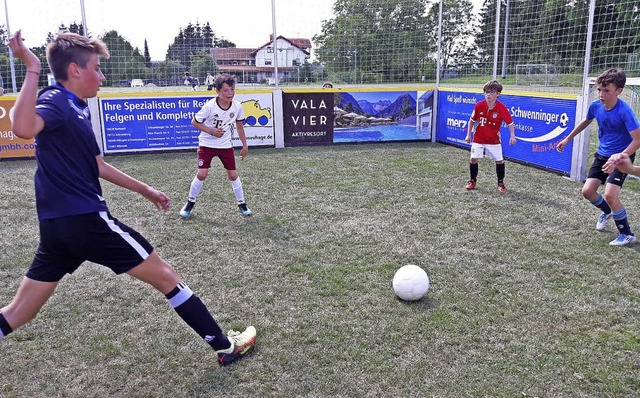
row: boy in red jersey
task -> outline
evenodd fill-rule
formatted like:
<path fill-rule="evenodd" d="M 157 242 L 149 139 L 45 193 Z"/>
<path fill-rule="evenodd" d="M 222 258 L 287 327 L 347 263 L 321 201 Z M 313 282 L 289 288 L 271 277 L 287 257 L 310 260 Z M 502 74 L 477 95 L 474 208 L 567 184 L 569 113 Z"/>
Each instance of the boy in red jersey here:
<path fill-rule="evenodd" d="M 470 144 L 472 134 L 475 130 L 471 147 L 470 170 L 470 179 L 465 188 L 471 190 L 475 188 L 478 171 L 478 159 L 486 156 L 495 160 L 498 183 L 498 190 L 506 194 L 506 188 L 504 184 L 505 168 L 500 137 L 500 128 L 503 121 L 507 124 L 510 134 L 510 145 L 516 144 L 516 140 L 513 120 L 506 106 L 497 100 L 503 88 L 499 81 L 493 80 L 486 83 L 483 88 L 485 99 L 478 102 L 475 106 L 469 122 L 467 135 L 464 140 Z"/>

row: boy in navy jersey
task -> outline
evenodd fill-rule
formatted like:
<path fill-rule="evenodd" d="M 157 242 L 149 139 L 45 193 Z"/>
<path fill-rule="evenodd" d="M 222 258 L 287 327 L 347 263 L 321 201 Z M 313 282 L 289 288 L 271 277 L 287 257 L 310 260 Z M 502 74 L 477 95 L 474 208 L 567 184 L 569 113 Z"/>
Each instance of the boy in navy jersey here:
<path fill-rule="evenodd" d="M 599 75 L 596 80 L 596 84 L 599 99 L 594 101 L 590 105 L 585 119 L 575 126 L 568 136 L 557 144 L 557 150 L 561 153 L 571 140 L 580 133 L 596 118 L 598 125 L 598 136 L 599 144 L 582 190 L 582 195 L 594 205 L 602 211 L 596 223 L 596 230 L 603 231 L 613 217 L 619 233 L 616 239 L 609 243 L 613 246 L 625 246 L 636 242 L 637 238 L 630 228 L 625 208 L 619 198 L 621 188 L 627 176 L 626 172 L 613 168 L 603 169 L 608 159 L 614 154 L 623 153 L 633 162 L 636 150 L 640 147 L 640 124 L 631 107 L 624 101 L 618 97 L 622 92 L 626 82 L 626 75 L 623 70 L 612 68 Z M 604 196 L 597 191 L 601 184 L 605 184 Z"/>
<path fill-rule="evenodd" d="M 23 61 L 26 67 L 26 77 L 14 107 L 13 128 L 15 135 L 26 139 L 35 138 L 37 169 L 35 175 L 36 204 L 40 227 L 40 243 L 32 263 L 11 303 L 0 309 L 0 339 L 34 318 L 55 290 L 60 280 L 67 274 L 73 273 L 84 261 L 91 261 L 108 267 L 116 274 L 126 273 L 151 285 L 165 295 L 179 316 L 215 350 L 220 364 L 225 365 L 239 359 L 255 345 L 256 331 L 251 325 L 243 333 L 231 332 L 225 335 L 202 302 L 181 279 L 174 269 L 160 257 L 149 243 L 136 231 L 111 216 L 102 194 L 99 178 L 103 179 L 140 194 L 150 201 L 160 210 L 168 211 L 171 202 L 165 194 L 131 177 L 102 160 L 92 129 L 86 99 L 96 96 L 104 77 L 100 67 L 100 57 L 109 58 L 109 52 L 102 41 L 68 33 L 60 33 L 47 47 L 47 61 L 57 83 L 36 93 L 41 67 L 40 60 L 26 47 L 19 31 L 9 40 L 9 46 L 14 55 Z"/>

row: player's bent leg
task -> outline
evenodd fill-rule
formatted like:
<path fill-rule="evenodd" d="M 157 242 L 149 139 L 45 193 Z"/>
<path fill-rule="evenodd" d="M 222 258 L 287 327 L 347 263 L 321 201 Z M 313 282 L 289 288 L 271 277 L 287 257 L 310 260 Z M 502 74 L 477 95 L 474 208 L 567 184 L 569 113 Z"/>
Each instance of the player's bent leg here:
<path fill-rule="evenodd" d="M 162 259 L 154 250 L 142 263 L 128 271 L 127 274 L 151 285 L 163 294 L 166 294 L 173 290 L 181 280 L 179 276 L 172 266 Z"/>
<path fill-rule="evenodd" d="M 620 211 L 623 207 L 623 205 L 619 198 L 619 194 L 622 187 L 614 184 L 608 183 L 605 186 L 605 191 L 603 196 L 605 201 L 607 202 L 613 212 Z"/>
<path fill-rule="evenodd" d="M 183 218 L 189 217 L 194 207 L 198 196 L 203 186 L 205 180 L 208 174 L 208 169 L 198 169 L 197 173 L 192 182 L 190 186 L 188 199 L 185 205 L 181 209 L 179 213 Z"/>
<path fill-rule="evenodd" d="M 226 170 L 229 181 L 233 181 L 237 179 L 239 176 L 237 170 Z"/>
<path fill-rule="evenodd" d="M 598 189 L 602 183 L 599 179 L 595 178 L 587 178 L 582 188 L 581 192 L 584 198 L 592 202 L 598 198 Z"/>
<path fill-rule="evenodd" d="M 16 294 L 10 304 L 1 309 L 0 312 L 12 329 L 15 330 L 33 319 L 51 296 L 57 287 L 58 282 L 45 282 L 39 281 L 25 277 L 21 283 Z"/>
<path fill-rule="evenodd" d="M 215 350 L 220 364 L 225 365 L 233 362 L 246 355 L 255 344 L 256 332 L 254 327 L 250 326 L 242 333 L 230 332 L 228 336 L 224 335 L 221 329 L 205 305 L 200 299 L 185 283 L 181 282 L 180 278 L 176 271 L 154 251 L 144 262 L 127 272 L 132 276 L 150 284 L 163 293 L 179 316 L 207 343 Z"/>
<path fill-rule="evenodd" d="M 201 181 L 203 181 L 207 178 L 209 169 L 207 168 L 199 168 L 197 171 L 196 177 Z"/>

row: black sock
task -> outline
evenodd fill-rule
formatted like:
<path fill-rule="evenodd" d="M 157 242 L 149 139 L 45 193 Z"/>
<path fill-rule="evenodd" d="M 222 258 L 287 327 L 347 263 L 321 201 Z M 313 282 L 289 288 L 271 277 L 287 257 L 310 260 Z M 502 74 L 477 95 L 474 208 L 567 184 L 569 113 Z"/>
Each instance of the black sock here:
<path fill-rule="evenodd" d="M 0 338 L 2 338 L 13 332 L 13 330 L 4 317 L 2 313 L 0 313 Z"/>
<path fill-rule="evenodd" d="M 498 180 L 498 182 L 503 182 L 505 175 L 505 165 L 504 163 L 500 164 L 497 163 L 496 166 L 496 172 Z"/>
<path fill-rule="evenodd" d="M 476 181 L 478 173 L 478 164 L 476 163 L 470 163 L 470 179 L 474 181 Z"/>
<path fill-rule="evenodd" d="M 628 220 L 625 207 L 620 210 L 612 213 L 616 226 L 619 231 L 619 233 L 627 235 L 632 235 L 633 233 L 630 228 Z"/>
<path fill-rule="evenodd" d="M 598 197 L 595 201 L 591 202 L 598 208 L 604 212 L 602 213 L 609 214 L 612 212 L 612 211 L 610 207 L 602 195 L 599 192 Z"/>
<path fill-rule="evenodd" d="M 228 348 L 231 344 L 202 301 L 191 291 L 187 285 L 181 282 L 166 296 L 175 310 L 182 319 L 202 338 L 216 350 Z"/>

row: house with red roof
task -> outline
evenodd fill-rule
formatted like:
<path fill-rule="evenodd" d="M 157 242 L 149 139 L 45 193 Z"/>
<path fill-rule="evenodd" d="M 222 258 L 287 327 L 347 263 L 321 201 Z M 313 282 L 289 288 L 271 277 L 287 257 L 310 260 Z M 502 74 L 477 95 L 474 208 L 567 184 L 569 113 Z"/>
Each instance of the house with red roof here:
<path fill-rule="evenodd" d="M 311 40 L 302 38 L 286 38 L 279 35 L 274 42 L 272 34 L 268 42 L 257 48 L 211 48 L 211 55 L 220 72 L 235 75 L 239 83 L 250 83 L 275 82 L 275 68 L 277 63 L 278 72 L 277 81 L 295 81 L 299 76 L 299 69 L 310 56 Z"/>

